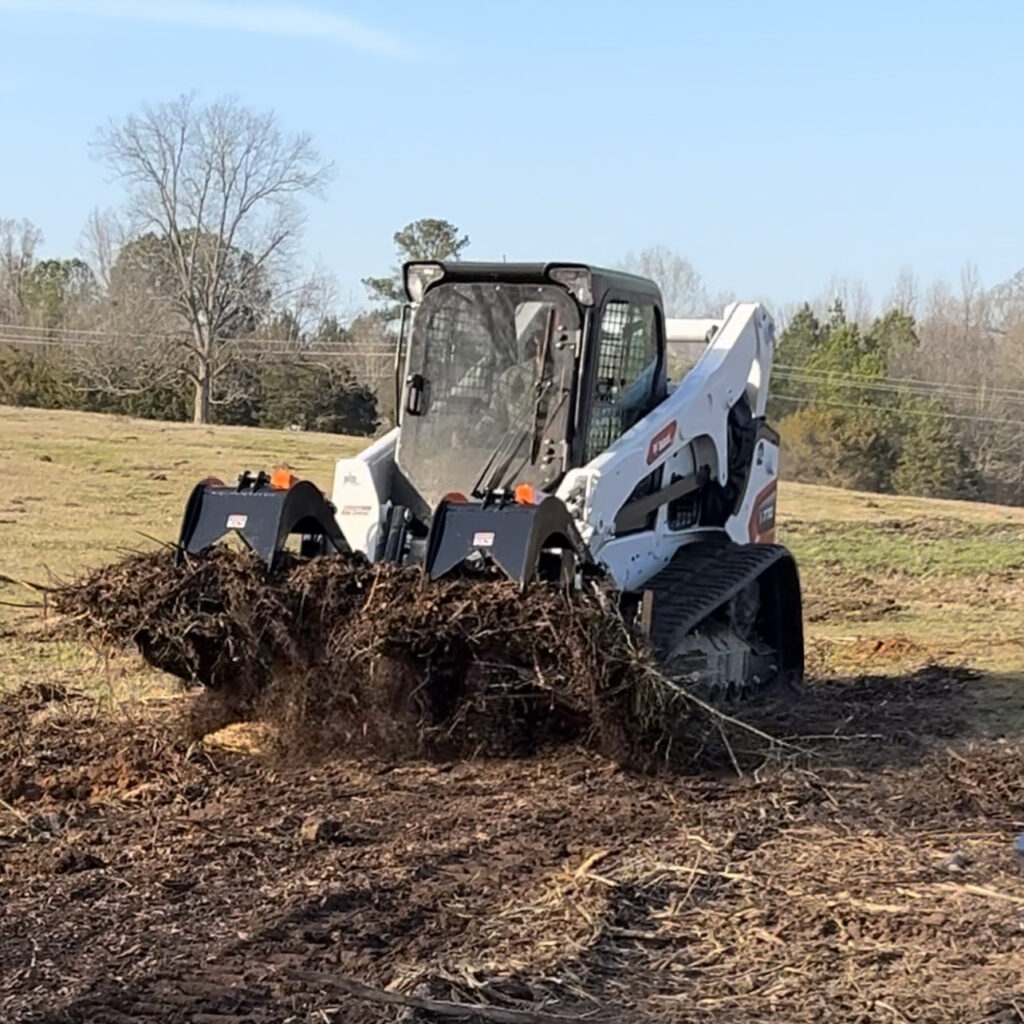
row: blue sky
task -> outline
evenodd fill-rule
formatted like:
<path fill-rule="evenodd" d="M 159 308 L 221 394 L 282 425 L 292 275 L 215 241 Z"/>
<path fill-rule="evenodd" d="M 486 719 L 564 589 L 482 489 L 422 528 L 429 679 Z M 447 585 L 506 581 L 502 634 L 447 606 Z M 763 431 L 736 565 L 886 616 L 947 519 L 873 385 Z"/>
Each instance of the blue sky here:
<path fill-rule="evenodd" d="M 115 205 L 121 196 L 89 154 L 89 137 L 107 118 L 196 89 L 203 100 L 231 94 L 258 110 L 273 109 L 286 128 L 308 130 L 338 169 L 326 201 L 312 203 L 305 242 L 310 258 L 337 275 L 344 293 L 360 297 L 359 279 L 391 264 L 393 230 L 422 215 L 449 218 L 472 236 L 472 258 L 570 258 L 610 264 L 649 244 L 666 243 L 691 259 L 711 289 L 786 302 L 816 296 L 832 276 L 862 278 L 879 299 L 904 266 L 925 281 L 956 278 L 968 259 L 990 285 L 1024 267 L 1024 0 L 815 0 L 690 2 L 661 0 L 376 0 L 292 3 L 215 0 L 0 0 L 0 216 L 29 217 L 45 231 L 47 255 L 74 252 L 90 208 Z"/>

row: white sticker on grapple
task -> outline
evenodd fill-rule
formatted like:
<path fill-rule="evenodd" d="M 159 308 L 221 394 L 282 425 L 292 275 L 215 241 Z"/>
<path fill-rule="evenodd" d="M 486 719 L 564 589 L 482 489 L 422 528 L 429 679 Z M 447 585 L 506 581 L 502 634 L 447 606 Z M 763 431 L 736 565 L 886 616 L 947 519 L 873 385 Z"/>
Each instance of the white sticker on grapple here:
<path fill-rule="evenodd" d="M 226 526 L 229 529 L 243 529 L 247 523 L 247 515 L 243 514 L 233 514 L 228 516 Z"/>
<path fill-rule="evenodd" d="M 472 546 L 477 547 L 489 547 L 493 546 L 494 540 L 494 532 L 476 532 L 473 536 Z"/>

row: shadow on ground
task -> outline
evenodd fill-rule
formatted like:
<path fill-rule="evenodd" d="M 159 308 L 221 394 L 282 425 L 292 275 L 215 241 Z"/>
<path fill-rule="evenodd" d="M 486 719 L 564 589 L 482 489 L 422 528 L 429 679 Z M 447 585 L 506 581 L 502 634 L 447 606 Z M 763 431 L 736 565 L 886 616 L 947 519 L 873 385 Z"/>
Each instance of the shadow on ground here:
<path fill-rule="evenodd" d="M 773 691 L 759 699 L 722 705 L 721 710 L 765 735 L 757 735 L 732 722 L 701 720 L 702 749 L 694 749 L 694 770 L 752 769 L 765 760 L 780 756 L 800 757 L 804 765 L 845 765 L 865 771 L 915 763 L 939 745 L 955 741 L 992 738 L 1018 739 L 1024 735 L 1024 678 L 1011 674 L 987 674 L 963 666 L 929 664 L 903 674 L 862 674 L 811 679 L 798 690 Z"/>

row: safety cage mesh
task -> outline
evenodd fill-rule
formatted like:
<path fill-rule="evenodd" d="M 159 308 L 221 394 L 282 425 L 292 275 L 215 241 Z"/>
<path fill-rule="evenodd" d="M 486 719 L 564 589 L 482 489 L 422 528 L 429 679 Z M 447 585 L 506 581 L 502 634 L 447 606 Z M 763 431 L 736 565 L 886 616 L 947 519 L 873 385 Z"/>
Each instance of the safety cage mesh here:
<path fill-rule="evenodd" d="M 636 422 L 649 396 L 649 389 L 631 387 L 642 383 L 646 374 L 652 381 L 657 358 L 653 306 L 633 304 L 625 301 L 610 301 L 604 308 L 601 319 L 597 366 L 590 425 L 588 429 L 585 458 L 589 461 L 610 445 Z"/>

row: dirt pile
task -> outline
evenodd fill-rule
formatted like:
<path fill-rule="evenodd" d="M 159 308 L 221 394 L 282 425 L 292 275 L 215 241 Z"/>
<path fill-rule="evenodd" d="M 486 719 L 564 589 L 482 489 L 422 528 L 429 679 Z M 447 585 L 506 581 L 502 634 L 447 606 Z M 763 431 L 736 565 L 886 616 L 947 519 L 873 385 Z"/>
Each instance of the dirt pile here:
<path fill-rule="evenodd" d="M 178 565 L 171 551 L 136 556 L 101 569 L 56 594 L 56 606 L 100 645 L 136 645 L 148 662 L 190 683 L 205 683 L 235 715 L 272 719 L 286 748 L 366 750 L 389 755 L 529 754 L 549 742 L 579 741 L 635 765 L 662 757 L 689 719 L 684 697 L 660 678 L 651 661 L 597 589 L 574 595 L 538 585 L 523 592 L 507 578 L 451 578 L 427 584 L 419 569 L 369 565 L 358 559 L 291 560 L 269 576 L 253 556 L 220 548 Z"/>
<path fill-rule="evenodd" d="M 220 690 L 238 702 L 248 701 L 266 687 L 276 667 L 283 662 L 297 665 L 317 657 L 316 637 L 325 617 L 337 622 L 357 601 L 368 580 L 368 568 L 356 560 L 322 560 L 313 575 L 293 561 L 267 576 L 255 555 L 218 547 L 178 565 L 172 549 L 134 555 L 97 570 L 55 592 L 56 609 L 72 617 L 89 638 L 103 645 L 136 645 L 147 661 L 185 681 Z"/>

